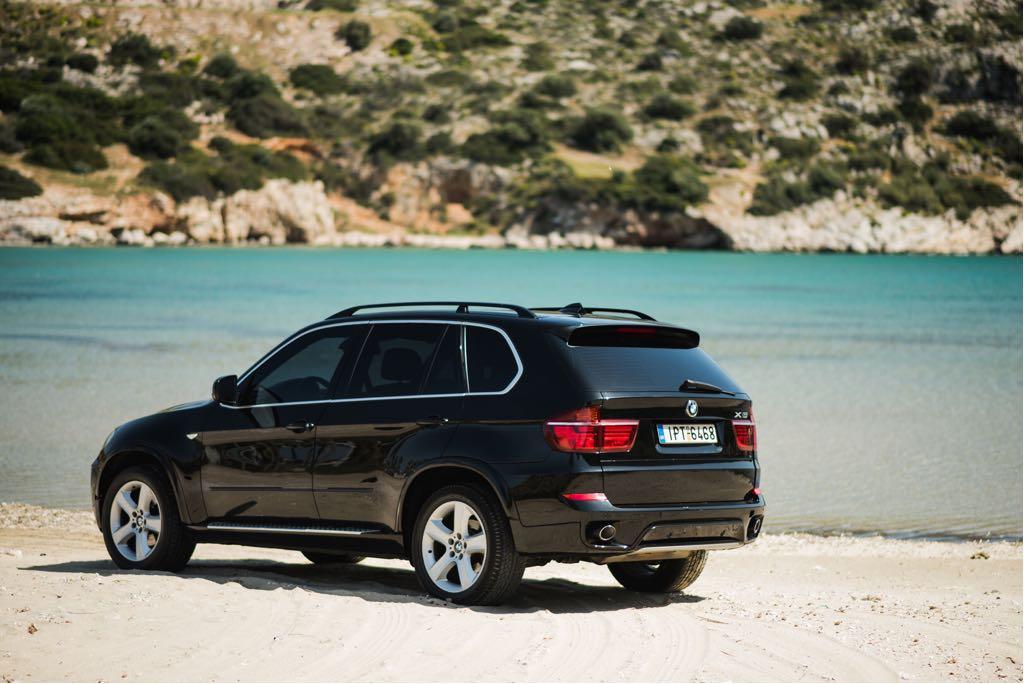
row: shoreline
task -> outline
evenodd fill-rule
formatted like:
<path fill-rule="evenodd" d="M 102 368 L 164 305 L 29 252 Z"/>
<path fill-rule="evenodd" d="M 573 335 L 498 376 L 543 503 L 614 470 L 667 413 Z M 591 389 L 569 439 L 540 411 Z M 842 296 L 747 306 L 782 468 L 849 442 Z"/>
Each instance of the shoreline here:
<path fill-rule="evenodd" d="M 602 565 L 553 563 L 528 569 L 518 593 L 504 606 L 462 608 L 424 594 L 406 560 L 368 559 L 356 565 L 314 566 L 295 551 L 203 544 L 182 573 L 120 571 L 112 565 L 90 513 L 0 503 L 0 643 L 0 680 L 99 681 L 451 681 L 451 642 L 473 655 L 459 664 L 456 679 L 480 681 L 1023 681 L 1021 544 L 1005 542 L 958 543 L 769 533 L 743 549 L 712 553 L 704 573 L 684 594 L 654 595 L 623 591 Z"/>
<path fill-rule="evenodd" d="M 976 545 L 993 544 L 1024 548 L 1024 538 L 1017 535 L 976 536 L 955 534 L 899 533 L 865 530 L 793 529 L 774 530 L 770 525 L 765 527 L 764 536 L 773 538 L 800 537 L 823 539 L 856 540 L 939 544 Z M 0 529 L 35 529 L 52 524 L 54 516 L 66 522 L 74 520 L 76 527 L 86 527 L 95 530 L 92 511 L 88 508 L 71 508 L 53 507 L 19 501 L 0 501 Z"/>
<path fill-rule="evenodd" d="M 236 244 L 224 243 L 186 243 L 158 242 L 142 244 L 117 242 L 107 243 L 61 243 L 14 241 L 0 241 L 0 249 L 40 249 L 93 250 L 110 249 L 127 251 L 144 250 L 268 250 L 275 249 L 320 251 L 343 250 L 472 251 L 514 251 L 544 253 L 561 251 L 584 252 L 659 254 L 682 253 L 707 253 L 773 255 L 834 255 L 914 257 L 930 258 L 937 257 L 964 258 L 1021 258 L 1021 252 L 948 252 L 830 250 L 765 250 L 714 248 L 649 247 L 632 245 L 590 246 L 543 246 L 523 245 L 513 242 L 494 243 L 490 240 L 466 243 L 462 238 L 450 238 L 442 236 L 428 236 L 427 240 L 408 240 L 339 244 L 298 243 L 266 244 L 256 241 Z"/>

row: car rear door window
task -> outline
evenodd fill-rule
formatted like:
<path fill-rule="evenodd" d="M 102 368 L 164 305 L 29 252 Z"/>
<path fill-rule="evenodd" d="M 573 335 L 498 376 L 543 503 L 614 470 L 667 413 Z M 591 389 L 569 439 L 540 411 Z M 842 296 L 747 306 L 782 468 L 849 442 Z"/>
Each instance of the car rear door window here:
<path fill-rule="evenodd" d="M 392 397 L 416 395 L 420 391 L 447 326 L 436 324 L 376 324 L 368 337 L 353 376 L 349 393 L 353 398 L 364 397 Z"/>
<path fill-rule="evenodd" d="M 466 351 L 468 370 L 469 389 L 470 393 L 493 392 L 500 392 L 506 389 L 518 373 L 519 368 L 514 355 L 505 337 L 493 329 L 470 326 L 466 326 Z"/>
<path fill-rule="evenodd" d="M 434 358 L 425 383 L 422 388 L 421 393 L 426 395 L 449 394 L 460 394 L 465 392 L 465 375 L 462 362 L 461 331 L 460 326 L 448 326 Z"/>
<path fill-rule="evenodd" d="M 366 326 L 341 326 L 318 331 L 304 335 L 270 358 L 260 367 L 255 370 L 251 381 L 247 382 L 244 388 L 243 404 L 267 404 L 327 400 L 332 384 L 354 360 L 366 331 Z"/>

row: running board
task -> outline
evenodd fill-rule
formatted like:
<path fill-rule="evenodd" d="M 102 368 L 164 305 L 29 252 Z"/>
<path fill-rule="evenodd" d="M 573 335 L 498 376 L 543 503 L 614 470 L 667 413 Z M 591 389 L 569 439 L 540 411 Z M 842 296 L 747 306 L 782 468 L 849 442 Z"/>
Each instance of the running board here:
<path fill-rule="evenodd" d="M 340 536 L 358 536 L 368 534 L 380 533 L 382 531 L 370 528 L 348 527 L 306 526 L 301 527 L 282 525 L 273 525 L 235 522 L 231 523 L 216 522 L 207 524 L 204 529 L 212 531 L 244 532 L 253 533 L 267 533 L 309 535 Z"/>

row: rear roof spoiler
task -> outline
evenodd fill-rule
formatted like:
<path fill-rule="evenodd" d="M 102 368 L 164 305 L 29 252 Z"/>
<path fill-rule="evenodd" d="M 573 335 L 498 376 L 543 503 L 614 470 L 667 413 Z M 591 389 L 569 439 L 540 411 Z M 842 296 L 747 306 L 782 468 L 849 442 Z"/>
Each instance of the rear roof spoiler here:
<path fill-rule="evenodd" d="M 457 314 L 469 314 L 469 307 L 480 308 L 505 309 L 514 312 L 518 317 L 534 319 L 538 317 L 527 308 L 518 305 L 497 303 L 481 302 L 437 301 L 417 301 L 413 302 L 396 302 L 372 304 L 353 306 L 340 311 L 328 317 L 330 319 L 351 317 L 361 310 L 370 309 L 437 306 L 455 306 Z"/>
<path fill-rule="evenodd" d="M 571 316 L 580 317 L 588 314 L 597 313 L 611 313 L 629 315 L 645 321 L 657 321 L 654 317 L 642 312 L 629 309 L 602 307 L 586 307 L 578 302 L 559 307 L 558 306 L 544 307 L 531 307 L 532 310 L 539 311 L 549 311 L 556 312 Z"/>

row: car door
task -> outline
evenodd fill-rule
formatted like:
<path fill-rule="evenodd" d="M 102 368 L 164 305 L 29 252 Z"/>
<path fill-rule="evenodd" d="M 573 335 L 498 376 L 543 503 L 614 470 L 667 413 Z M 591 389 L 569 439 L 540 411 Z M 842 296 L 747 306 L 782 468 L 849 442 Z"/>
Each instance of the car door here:
<path fill-rule="evenodd" d="M 313 474 L 314 497 L 322 521 L 368 523 L 394 529 L 403 473 L 415 459 L 440 457 L 458 426 L 466 385 L 461 352 L 462 326 L 437 323 L 376 322 L 368 336 L 347 388 L 338 394 L 338 400 L 327 406 L 318 429 L 317 454 Z"/>
<path fill-rule="evenodd" d="M 224 519 L 317 519 L 317 513 L 313 497 L 311 468 L 315 453 L 316 425 L 336 385 L 347 380 L 347 372 L 357 354 L 368 326 L 345 325 L 321 328 L 299 336 L 261 362 L 240 380 L 239 399 L 236 405 L 217 405 L 214 409 L 214 418 L 201 436 L 205 454 L 201 472 L 204 499 L 209 517 Z"/>

